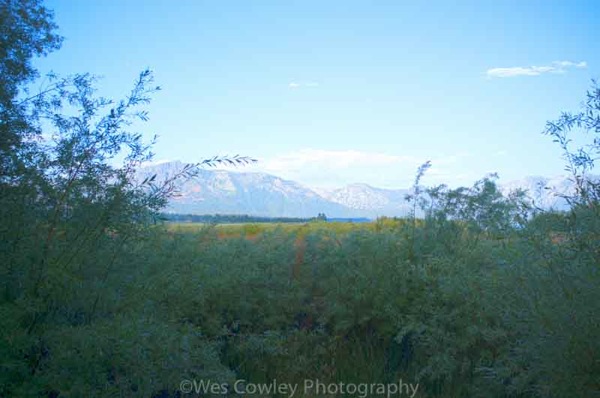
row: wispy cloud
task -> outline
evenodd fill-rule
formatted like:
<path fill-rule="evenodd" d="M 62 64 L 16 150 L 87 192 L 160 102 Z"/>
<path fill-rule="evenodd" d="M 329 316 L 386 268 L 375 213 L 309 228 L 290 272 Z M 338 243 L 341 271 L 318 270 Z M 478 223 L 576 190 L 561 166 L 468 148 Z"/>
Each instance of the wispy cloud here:
<path fill-rule="evenodd" d="M 375 186 L 404 185 L 403 181 L 398 181 L 398 175 L 412 175 L 418 164 L 424 160 L 413 156 L 350 149 L 346 150 L 333 150 L 307 148 L 279 155 L 263 160 L 262 171 L 298 181 L 312 187 L 318 186 L 323 187 L 339 187 L 346 184 L 362 182 L 371 184 Z"/>
<path fill-rule="evenodd" d="M 397 164 L 409 162 L 413 163 L 417 161 L 415 157 L 407 156 L 392 155 L 384 153 L 349 150 L 336 151 L 317 149 L 303 149 L 301 150 L 275 157 L 266 161 L 265 168 L 271 171 L 283 171 L 298 170 L 308 167 L 317 167 L 322 169 L 335 170 L 344 169 L 355 166 L 381 166 Z"/>
<path fill-rule="evenodd" d="M 173 159 L 160 159 L 158 160 L 154 160 L 143 162 L 141 164 L 142 167 L 156 166 L 162 164 L 177 161 Z"/>
<path fill-rule="evenodd" d="M 374 186 L 385 188 L 406 188 L 412 184 L 417 167 L 428 160 L 417 156 L 355 150 L 331 150 L 307 148 L 287 153 L 260 159 L 257 164 L 245 167 L 242 171 L 260 171 L 303 183 L 311 187 L 333 188 L 352 183 L 367 183 Z M 446 155 L 431 159 L 435 167 L 427 172 L 427 183 L 439 183 L 461 178 L 461 166 L 468 154 L 462 154 Z"/>
<path fill-rule="evenodd" d="M 314 88 L 315 87 L 319 87 L 319 83 L 317 82 L 297 82 L 293 81 L 295 82 L 290 82 L 288 85 L 289 88 L 294 89 L 305 87 L 310 87 Z"/>
<path fill-rule="evenodd" d="M 486 74 L 488 78 L 501 78 L 523 76 L 536 76 L 547 73 L 564 73 L 569 69 L 573 68 L 580 69 L 587 67 L 587 63 L 583 61 L 582 62 L 562 61 L 554 61 L 550 65 L 540 66 L 532 66 L 524 67 L 520 66 L 514 67 L 510 67 L 492 68 L 487 70 Z"/>

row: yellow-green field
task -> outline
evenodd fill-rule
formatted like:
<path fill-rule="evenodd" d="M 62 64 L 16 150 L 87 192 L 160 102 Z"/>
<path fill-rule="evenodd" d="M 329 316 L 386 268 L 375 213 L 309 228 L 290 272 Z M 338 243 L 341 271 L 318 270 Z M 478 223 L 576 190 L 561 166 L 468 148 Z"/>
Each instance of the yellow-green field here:
<path fill-rule="evenodd" d="M 244 237 L 254 237 L 257 235 L 278 230 L 287 233 L 296 233 L 305 234 L 317 231 L 321 231 L 325 230 L 337 233 L 343 234 L 355 231 L 381 231 L 385 229 L 391 229 L 398 228 L 408 221 L 401 219 L 381 218 L 376 221 L 359 223 L 345 222 L 317 222 L 295 223 L 238 223 L 218 224 L 214 226 L 222 238 L 246 236 Z M 212 226 L 210 224 L 198 223 L 173 223 L 167 223 L 168 230 L 175 232 L 196 232 Z"/>

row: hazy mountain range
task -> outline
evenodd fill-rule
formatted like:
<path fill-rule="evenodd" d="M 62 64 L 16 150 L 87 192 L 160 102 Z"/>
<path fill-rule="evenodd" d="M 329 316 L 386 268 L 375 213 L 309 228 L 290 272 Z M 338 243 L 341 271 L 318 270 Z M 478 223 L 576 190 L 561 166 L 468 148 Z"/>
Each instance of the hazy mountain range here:
<path fill-rule="evenodd" d="M 180 194 L 171 200 L 166 211 L 173 213 L 198 214 L 246 214 L 256 216 L 279 217 L 313 217 L 320 213 L 324 213 L 329 217 L 349 218 L 353 217 L 402 216 L 408 214 L 409 206 L 404 197 L 411 189 L 384 189 L 373 187 L 367 184 L 352 184 L 333 190 L 312 189 L 299 183 L 263 173 L 201 169 L 197 177 L 182 184 L 179 188 Z M 520 188 L 526 189 L 537 205 L 544 208 L 566 209 L 567 203 L 554 192 L 568 193 L 573 191 L 573 184 L 565 177 L 546 178 L 542 177 L 527 177 L 521 180 L 499 185 L 503 193 L 508 193 L 511 189 Z M 140 171 L 140 178 L 156 174 L 156 181 L 161 181 L 177 172 L 185 165 L 180 162 L 168 162 L 144 167 Z"/>

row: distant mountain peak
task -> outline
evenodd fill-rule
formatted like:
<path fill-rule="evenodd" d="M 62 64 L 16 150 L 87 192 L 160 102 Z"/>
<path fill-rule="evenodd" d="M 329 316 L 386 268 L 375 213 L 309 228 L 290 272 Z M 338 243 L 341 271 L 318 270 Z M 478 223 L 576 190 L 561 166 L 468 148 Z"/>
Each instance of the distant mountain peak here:
<path fill-rule="evenodd" d="M 262 172 L 247 172 L 240 170 L 228 170 L 204 168 L 199 171 L 198 175 L 180 186 L 181 195 L 171 201 L 167 210 L 171 212 L 195 214 L 246 214 L 254 216 L 283 217 L 313 217 L 320 213 L 324 213 L 330 218 L 346 218 L 388 216 L 403 216 L 409 213 L 410 207 L 404 197 L 411 189 L 390 189 L 378 188 L 366 183 L 352 183 L 340 188 L 311 188 L 297 182 Z M 501 190 L 505 194 L 517 188 L 525 189 L 538 206 L 545 208 L 566 209 L 566 201 L 559 195 L 572 193 L 574 188 L 572 182 L 565 176 L 551 177 L 527 176 L 522 179 L 499 185 Z M 156 174 L 159 181 L 175 174 L 184 167 L 185 163 L 178 161 L 165 161 L 147 165 L 140 170 L 140 175 Z"/>

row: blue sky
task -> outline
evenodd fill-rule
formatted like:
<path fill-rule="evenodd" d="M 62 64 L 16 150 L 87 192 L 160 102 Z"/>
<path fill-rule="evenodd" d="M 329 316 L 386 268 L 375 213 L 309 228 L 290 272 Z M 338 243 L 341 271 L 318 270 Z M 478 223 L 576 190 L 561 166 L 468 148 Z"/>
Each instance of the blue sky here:
<path fill-rule="evenodd" d="M 157 133 L 156 160 L 198 161 L 214 155 L 238 154 L 254 156 L 260 163 L 240 170 L 264 171 L 317 187 L 335 187 L 358 181 L 380 187 L 401 188 L 410 185 L 418 165 L 429 159 L 434 163 L 423 183 L 468 184 L 490 172 L 498 172 L 504 182 L 530 175 L 553 176 L 564 172 L 560 150 L 542 131 L 547 120 L 556 119 L 562 111 L 578 109 L 593 78 L 600 78 L 600 43 L 597 39 L 600 2 L 542 1 L 409 2 L 399 1 L 212 1 L 54 0 L 45 2 L 54 12 L 59 31 L 65 38 L 62 49 L 35 63 L 42 73 L 52 70 L 60 75 L 87 72 L 103 76 L 99 84 L 101 94 L 114 98 L 123 96 L 144 67 L 153 69 L 156 81 L 163 89 L 148 107 L 151 121 L 139 127 L 148 138 Z"/>

